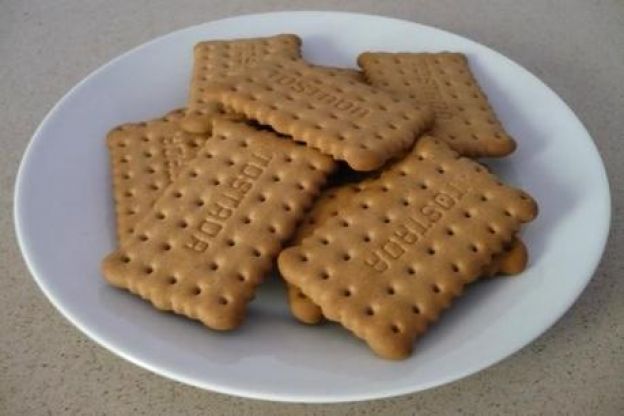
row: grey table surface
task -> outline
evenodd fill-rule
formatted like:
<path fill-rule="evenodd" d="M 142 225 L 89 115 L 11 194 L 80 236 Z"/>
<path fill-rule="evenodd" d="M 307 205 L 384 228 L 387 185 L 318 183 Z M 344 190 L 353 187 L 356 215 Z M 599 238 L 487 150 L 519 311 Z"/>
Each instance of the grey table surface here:
<path fill-rule="evenodd" d="M 103 0 L 14 1 L 0 0 L 0 210 L 0 307 L 0 415 L 251 414 L 292 415 L 297 414 L 523 414 L 624 415 L 624 268 L 623 197 L 624 155 L 624 53 L 624 1 L 571 0 L 530 1 L 378 1 L 334 0 L 312 1 L 145 1 Z M 588 288 L 565 316 L 542 337 L 513 356 L 477 375 L 436 389 L 392 399 L 332 405 L 281 404 L 231 397 L 182 385 L 136 367 L 95 344 L 60 316 L 37 288 L 22 260 L 13 232 L 12 205 L 13 184 L 20 159 L 34 129 L 56 101 L 87 74 L 115 56 L 154 37 L 187 26 L 238 14 L 289 9 L 346 10 L 398 17 L 446 29 L 491 46 L 528 68 L 558 92 L 586 124 L 604 159 L 610 179 L 614 212 L 611 234 L 604 258 Z"/>

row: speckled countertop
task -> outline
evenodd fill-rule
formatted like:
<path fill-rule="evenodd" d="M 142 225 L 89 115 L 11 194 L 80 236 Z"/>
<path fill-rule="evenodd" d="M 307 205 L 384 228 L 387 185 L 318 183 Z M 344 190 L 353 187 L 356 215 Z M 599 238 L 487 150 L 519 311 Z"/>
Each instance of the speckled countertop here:
<path fill-rule="evenodd" d="M 624 415 L 624 237 L 621 213 L 624 208 L 624 116 L 624 1 L 553 0 L 545 1 L 451 1 L 447 0 L 363 1 L 261 1 L 241 0 L 219 1 L 84 1 L 0 0 L 0 209 L 0 307 L 0 415 L 139 415 L 260 414 L 281 415 L 388 414 L 523 414 Z M 204 391 L 173 382 L 134 366 L 92 342 L 57 313 L 36 286 L 24 264 L 13 234 L 12 191 L 19 160 L 33 131 L 49 109 L 70 87 L 111 58 L 152 38 L 183 27 L 236 14 L 278 10 L 313 9 L 354 11 L 394 16 L 446 29 L 486 44 L 522 64 L 549 84 L 576 112 L 589 129 L 606 163 L 613 194 L 614 214 L 610 239 L 604 258 L 589 287 L 574 306 L 551 330 L 520 352 L 489 369 L 461 381 L 429 391 L 393 399 L 338 405 L 279 404 L 237 398 Z"/>

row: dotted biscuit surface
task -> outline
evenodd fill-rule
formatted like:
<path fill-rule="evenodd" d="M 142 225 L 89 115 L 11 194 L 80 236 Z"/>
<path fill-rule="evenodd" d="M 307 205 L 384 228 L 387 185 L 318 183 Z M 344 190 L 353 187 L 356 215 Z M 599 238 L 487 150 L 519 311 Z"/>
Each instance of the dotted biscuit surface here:
<path fill-rule="evenodd" d="M 435 122 L 429 134 L 445 141 L 461 154 L 470 157 L 500 157 L 512 153 L 516 146 L 515 141 L 507 134 L 471 72 L 466 57 L 460 53 L 379 53 L 365 52 L 358 57 L 358 63 L 370 84 L 402 96 L 407 96 L 430 106 L 435 115 Z"/>
<path fill-rule="evenodd" d="M 212 137 L 182 169 L 137 226 L 133 236 L 125 241 L 119 249 L 104 259 L 102 269 L 106 280 L 114 286 L 124 288 L 148 300 L 158 309 L 172 311 L 200 321 L 213 329 L 226 330 L 234 328 L 243 320 L 246 303 L 252 298 L 255 288 L 269 270 L 284 241 L 289 238 L 335 165 L 331 158 L 269 132 L 260 132 L 241 123 L 216 119 Z"/>
<path fill-rule="evenodd" d="M 331 67 L 315 65 L 310 65 L 314 68 L 326 72 L 329 76 L 336 77 L 342 77 L 348 80 L 350 80 L 365 83 L 365 78 L 363 73 L 357 69 L 336 67 Z"/>
<path fill-rule="evenodd" d="M 323 71 L 299 61 L 283 61 L 273 60 L 263 62 L 239 75 L 225 78 L 207 86 L 206 91 L 208 96 L 221 103 L 227 109 L 272 127 L 277 132 L 292 136 L 294 140 L 303 142 L 338 160 L 344 160 L 351 168 L 361 171 L 369 171 L 379 168 L 388 160 L 411 146 L 420 133 L 427 128 L 432 120 L 431 113 L 426 106 L 421 107 L 409 99 L 396 97 L 360 82 L 340 76 L 332 76 Z"/>
<path fill-rule="evenodd" d="M 183 124 L 184 128 L 192 132 L 206 133 L 210 130 L 212 118 L 221 112 L 217 103 L 206 98 L 204 94 L 205 87 L 208 83 L 239 72 L 241 69 L 255 65 L 259 61 L 279 56 L 289 59 L 296 59 L 300 57 L 301 40 L 295 35 L 289 34 L 282 34 L 270 37 L 207 41 L 196 44 L 194 48 L 194 64 L 191 79 L 188 103 L 188 113 Z"/>
<path fill-rule="evenodd" d="M 177 175 L 186 161 L 195 157 L 196 152 L 201 148 L 209 137 L 208 135 L 187 133 L 179 125 L 185 114 L 183 110 L 176 110 L 161 118 L 142 123 L 128 123 L 114 129 L 106 136 L 112 166 L 113 192 L 116 214 L 116 224 L 118 240 L 122 242 L 131 236 L 137 223 L 150 208 L 163 190 Z"/>
<path fill-rule="evenodd" d="M 315 202 L 311 210 L 306 216 L 305 220 L 298 228 L 292 240 L 290 245 L 298 245 L 324 223 L 328 219 L 338 215 L 340 208 L 348 205 L 355 196 L 365 188 L 367 183 L 376 183 L 369 181 L 339 186 L 325 190 Z M 487 277 L 492 277 L 498 275 L 509 275 L 521 273 L 526 267 L 528 256 L 525 245 L 518 237 L 514 237 L 504 250 L 493 257 L 491 263 L 486 266 L 480 275 Z M 319 323 L 323 318 L 321 309 L 316 305 L 296 286 L 287 282 L 287 292 L 289 307 L 294 317 L 302 323 L 311 324 Z"/>
<path fill-rule="evenodd" d="M 430 137 L 420 139 L 407 157 L 383 172 L 381 176 L 356 195 L 348 206 L 341 208 L 336 216 L 327 220 L 299 245 L 283 250 L 278 259 L 279 270 L 287 281 L 297 286 L 321 309 L 324 316 L 338 322 L 364 340 L 380 356 L 392 359 L 406 358 L 410 353 L 414 341 L 462 291 L 464 285 L 475 280 L 495 255 L 503 250 L 523 223 L 532 220 L 537 214 L 537 205 L 527 194 L 503 184 L 479 164 L 459 156 L 440 140 Z"/>

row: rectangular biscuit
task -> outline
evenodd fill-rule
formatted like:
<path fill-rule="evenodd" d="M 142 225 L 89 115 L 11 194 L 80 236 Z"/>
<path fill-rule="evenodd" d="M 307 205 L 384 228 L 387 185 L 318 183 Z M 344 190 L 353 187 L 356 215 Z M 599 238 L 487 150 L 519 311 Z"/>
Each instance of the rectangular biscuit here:
<path fill-rule="evenodd" d="M 301 55 L 300 49 L 301 41 L 298 36 L 291 34 L 281 34 L 275 36 L 226 40 L 203 41 L 196 44 L 193 51 L 194 60 L 187 106 L 188 114 L 183 123 L 184 128 L 191 132 L 202 133 L 209 132 L 211 124 L 212 117 L 221 113 L 218 104 L 204 97 L 204 89 L 208 83 L 239 72 L 243 68 L 255 65 L 259 61 L 279 56 L 289 59 L 298 59 Z"/>
<path fill-rule="evenodd" d="M 370 183 L 374 185 L 375 181 L 368 180 L 339 186 L 325 190 L 317 200 L 303 222 L 298 228 L 291 242 L 295 247 L 308 237 L 328 219 L 338 215 L 340 209 L 349 205 L 352 199 Z M 480 274 L 484 277 L 491 277 L 497 275 L 511 275 L 520 273 L 525 269 L 528 259 L 528 255 L 525 245 L 516 235 L 503 251 L 493 256 L 492 260 Z M 296 286 L 286 281 L 289 308 L 293 316 L 302 323 L 311 324 L 319 323 L 323 318 L 321 309 L 313 302 Z"/>
<path fill-rule="evenodd" d="M 276 60 L 262 62 L 240 75 L 228 77 L 208 85 L 205 91 L 208 97 L 221 103 L 227 109 L 263 124 L 269 125 L 277 132 L 291 136 L 294 140 L 303 142 L 338 160 L 345 160 L 354 170 L 367 171 L 377 169 L 394 156 L 410 147 L 421 132 L 428 127 L 432 120 L 430 111 L 425 107 L 420 107 L 411 100 L 398 98 L 363 83 L 338 76 L 333 76 L 300 61 Z"/>
<path fill-rule="evenodd" d="M 117 238 L 121 242 L 131 236 L 137 223 L 151 207 L 162 191 L 176 176 L 186 161 L 195 157 L 197 150 L 203 146 L 209 135 L 187 133 L 179 125 L 185 114 L 183 110 L 175 110 L 160 118 L 146 122 L 124 124 L 112 130 L 107 136 L 107 143 L 111 162 L 114 199 L 115 203 Z"/>
<path fill-rule="evenodd" d="M 212 329 L 225 330 L 235 328 L 243 320 L 246 303 L 252 298 L 255 288 L 270 269 L 283 241 L 288 239 L 335 165 L 329 157 L 270 132 L 260 132 L 239 122 L 215 119 L 213 135 L 179 173 L 136 227 L 133 236 L 103 260 L 102 271 L 107 281 L 115 286 L 126 289 L 148 300 L 158 309 L 172 311 L 200 321 Z"/>
<path fill-rule="evenodd" d="M 435 115 L 435 122 L 429 134 L 445 141 L 461 154 L 470 157 L 500 157 L 512 153 L 516 146 L 515 141 L 507 134 L 472 73 L 465 56 L 460 53 L 397 53 L 365 52 L 358 57 L 358 63 L 370 84 L 402 96 L 407 96 L 430 106 Z"/>
<path fill-rule="evenodd" d="M 537 214 L 537 205 L 527 194 L 503 184 L 493 175 L 477 163 L 459 156 L 440 140 L 430 137 L 422 137 L 408 156 L 382 173 L 379 179 L 357 194 L 348 206 L 341 207 L 337 215 L 327 220 L 300 244 L 282 251 L 278 258 L 279 271 L 288 282 L 297 286 L 321 309 L 324 316 L 338 322 L 364 340 L 380 356 L 393 359 L 405 358 L 410 354 L 413 342 L 462 291 L 464 285 L 474 281 L 491 260 L 513 237 L 523 223 L 532 220 Z"/>

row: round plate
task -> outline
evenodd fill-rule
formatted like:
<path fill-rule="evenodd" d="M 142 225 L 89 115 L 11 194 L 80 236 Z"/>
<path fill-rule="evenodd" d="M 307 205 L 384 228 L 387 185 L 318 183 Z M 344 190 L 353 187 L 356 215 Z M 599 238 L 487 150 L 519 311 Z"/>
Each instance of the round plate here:
<path fill-rule="evenodd" d="M 589 281 L 603 252 L 610 221 L 610 194 L 603 164 L 587 131 L 563 101 L 536 77 L 495 51 L 460 36 L 410 22 L 375 16 L 327 12 L 284 12 L 229 18 L 178 31 L 137 47 L 94 72 L 63 97 L 39 126 L 24 156 L 16 183 L 15 222 L 22 253 L 39 286 L 63 315 L 98 343 L 132 362 L 160 374 L 199 387 L 235 395 L 281 401 L 332 402 L 370 399 L 405 394 L 441 385 L 479 371 L 516 352 L 550 327 L 571 305 Z M 518 150 L 510 157 L 492 163 L 493 169 L 507 181 L 528 191 L 540 204 L 540 215 L 522 234 L 532 255 L 528 269 L 518 277 L 494 279 L 474 285 L 415 346 L 414 354 L 406 361 L 392 362 L 378 358 L 360 341 L 334 323 L 313 327 L 298 324 L 289 316 L 284 291 L 277 279 L 269 279 L 250 306 L 246 322 L 239 330 L 224 334 L 211 331 L 199 323 L 153 309 L 146 301 L 106 285 L 99 271 L 100 259 L 115 248 L 114 221 L 108 155 L 104 138 L 108 130 L 121 123 L 154 118 L 185 104 L 194 43 L 207 39 L 262 36 L 285 32 L 296 33 L 303 38 L 305 58 L 313 63 L 354 67 L 357 54 L 369 50 L 398 51 L 459 51 L 467 54 L 474 72 L 510 133 L 518 140 Z"/>

